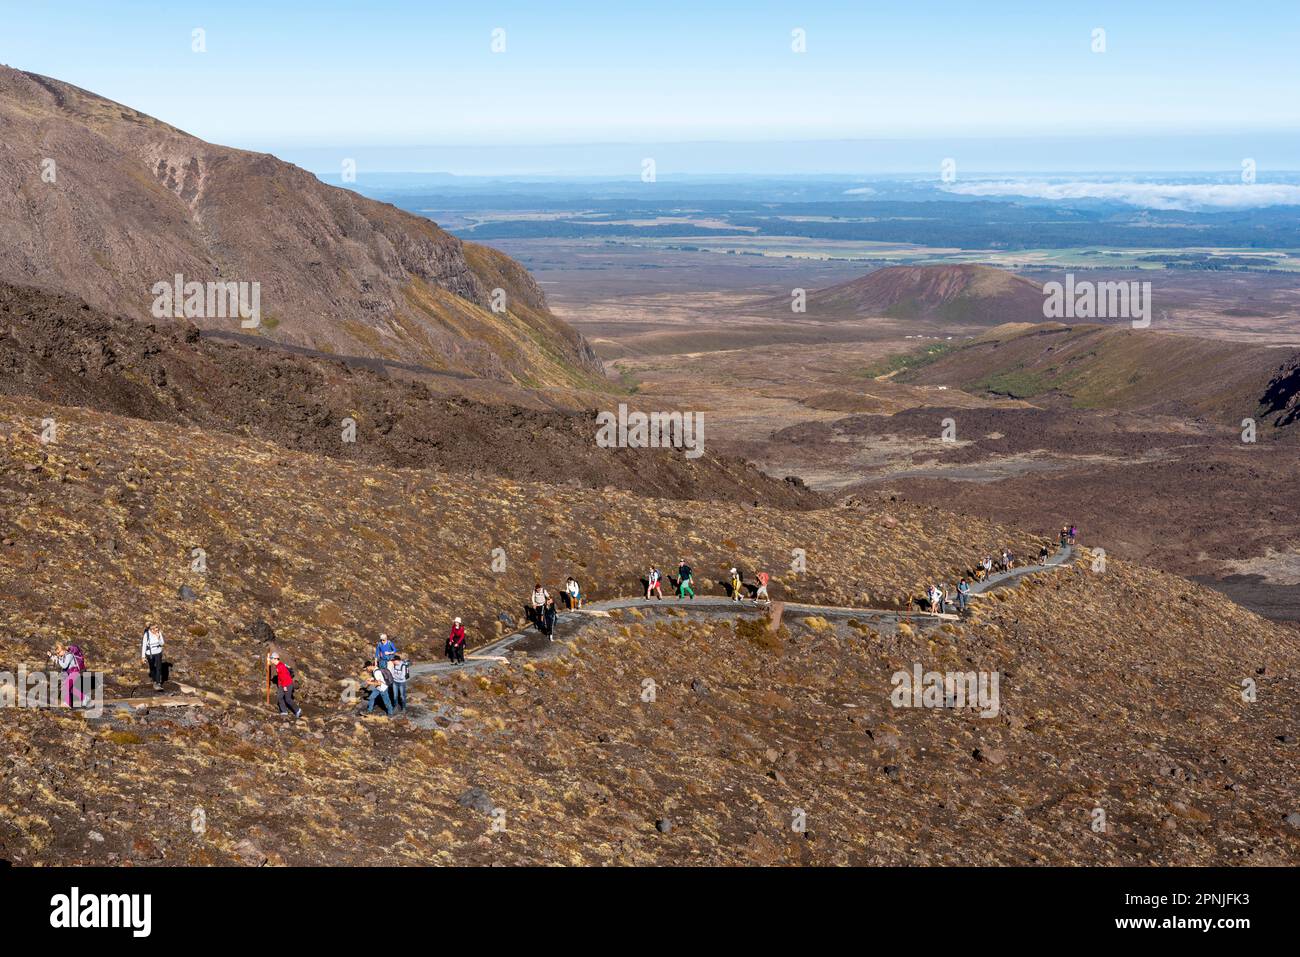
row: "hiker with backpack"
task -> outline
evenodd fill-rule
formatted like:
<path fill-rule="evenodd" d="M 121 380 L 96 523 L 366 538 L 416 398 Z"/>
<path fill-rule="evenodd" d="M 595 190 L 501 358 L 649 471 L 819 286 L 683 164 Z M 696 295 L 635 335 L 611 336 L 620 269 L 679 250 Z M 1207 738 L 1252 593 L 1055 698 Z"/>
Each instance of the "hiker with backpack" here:
<path fill-rule="evenodd" d="M 566 579 L 565 592 L 566 604 L 569 610 L 576 610 L 581 608 L 583 599 L 578 582 L 571 576 Z"/>
<path fill-rule="evenodd" d="M 971 591 L 970 582 L 963 576 L 957 587 L 957 605 L 959 613 L 964 612 L 969 607 L 969 603 Z"/>
<path fill-rule="evenodd" d="M 445 656 L 454 664 L 464 664 L 465 630 L 460 617 L 455 617 L 446 645 Z"/>
<path fill-rule="evenodd" d="M 540 628 L 542 611 L 546 603 L 550 598 L 549 592 L 539 583 L 535 583 L 534 590 L 531 597 L 530 616 L 530 620 Z"/>
<path fill-rule="evenodd" d="M 147 623 L 143 636 L 142 644 L 141 659 L 148 663 L 150 677 L 155 691 L 163 691 L 163 659 L 164 639 L 161 629 L 152 623 Z"/>
<path fill-rule="evenodd" d="M 651 599 L 651 594 L 654 593 L 658 599 L 662 600 L 661 574 L 655 566 L 650 567 L 647 577 L 647 588 L 645 598 L 647 600 Z"/>
<path fill-rule="evenodd" d="M 380 700 L 390 719 L 394 713 L 388 691 L 389 685 L 389 676 L 376 660 L 363 662 L 364 667 L 363 678 L 370 691 L 368 703 L 365 713 L 369 714 L 373 712 L 375 702 Z"/>
<path fill-rule="evenodd" d="M 732 599 L 735 601 L 743 601 L 743 582 L 740 574 L 736 567 L 732 567 L 729 571 L 730 577 L 730 589 L 732 593 Z"/>
<path fill-rule="evenodd" d="M 1073 546 L 1076 544 L 1077 534 L 1077 526 L 1073 524 L 1069 526 L 1068 533 L 1068 545 Z"/>
<path fill-rule="evenodd" d="M 1038 559 L 1038 563 L 1041 565 L 1046 565 L 1050 552 L 1047 544 L 1045 542 L 1040 548 Z"/>
<path fill-rule="evenodd" d="M 80 689 L 80 675 L 85 669 L 84 655 L 78 645 L 65 646 L 59 642 L 49 656 L 61 670 L 63 690 L 62 700 L 65 707 L 72 707 L 72 698 L 75 694 L 78 703 L 84 706 L 90 700 Z"/>
<path fill-rule="evenodd" d="M 558 615 L 558 611 L 553 600 L 548 596 L 542 611 L 542 619 L 541 626 L 543 633 L 547 636 L 548 642 L 554 640 L 554 631 Z"/>
<path fill-rule="evenodd" d="M 399 655 L 394 656 L 388 666 L 393 679 L 391 695 L 394 709 L 399 709 L 405 714 L 406 708 L 406 687 L 409 675 L 409 664 Z"/>
<path fill-rule="evenodd" d="M 756 576 L 758 585 L 754 598 L 755 602 L 766 601 L 770 604 L 771 600 L 769 596 L 767 588 L 769 580 L 769 574 L 765 571 L 759 571 Z"/>
<path fill-rule="evenodd" d="M 381 633 L 379 640 L 375 648 L 375 658 L 381 665 L 385 665 L 397 655 L 397 649 L 395 645 L 387 635 Z"/>
<path fill-rule="evenodd" d="M 678 598 L 680 599 L 688 596 L 692 599 L 696 598 L 693 588 L 693 583 L 692 570 L 684 557 L 679 561 L 678 575 Z"/>
<path fill-rule="evenodd" d="M 295 721 L 302 716 L 301 708 L 297 706 L 294 700 L 294 679 L 292 670 L 283 663 L 278 652 L 272 650 L 267 658 L 267 664 L 271 674 L 271 680 L 277 686 L 276 701 L 280 715 L 293 714 Z"/>

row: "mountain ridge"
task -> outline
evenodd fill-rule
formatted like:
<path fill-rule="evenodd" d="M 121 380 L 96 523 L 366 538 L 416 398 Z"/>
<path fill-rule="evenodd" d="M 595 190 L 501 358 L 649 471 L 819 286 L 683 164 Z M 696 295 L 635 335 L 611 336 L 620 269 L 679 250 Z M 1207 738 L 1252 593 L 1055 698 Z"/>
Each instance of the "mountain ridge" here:
<path fill-rule="evenodd" d="M 0 66 L 0 216 L 9 240 L 0 251 L 0 279 L 76 295 L 97 308 L 142 319 L 154 318 L 152 286 L 181 274 L 187 282 L 245 281 L 259 283 L 263 319 L 254 333 L 276 341 L 326 351 L 402 361 L 532 387 L 606 389 L 600 364 L 583 337 L 551 314 L 541 290 L 522 267 L 495 250 L 462 242 L 426 219 L 322 182 L 306 171 L 268 155 L 210 144 L 155 118 L 56 79 Z M 241 331 L 236 319 L 189 316 L 201 328 Z"/>

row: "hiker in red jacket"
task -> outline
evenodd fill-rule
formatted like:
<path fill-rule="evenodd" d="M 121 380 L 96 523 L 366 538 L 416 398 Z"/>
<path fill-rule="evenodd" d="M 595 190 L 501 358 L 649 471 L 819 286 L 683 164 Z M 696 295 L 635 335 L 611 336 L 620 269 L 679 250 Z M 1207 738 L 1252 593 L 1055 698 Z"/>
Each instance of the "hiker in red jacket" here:
<path fill-rule="evenodd" d="M 754 599 L 756 603 L 765 601 L 770 604 L 771 600 L 767 588 L 770 577 L 766 571 L 759 571 L 757 574 L 758 587 Z"/>
<path fill-rule="evenodd" d="M 445 652 L 448 659 L 456 664 L 464 664 L 465 630 L 460 617 L 456 617 L 447 640 Z"/>
<path fill-rule="evenodd" d="M 268 658 L 268 666 L 273 674 L 273 680 L 277 686 L 276 699 L 280 715 L 293 713 L 295 720 L 301 717 L 301 710 L 294 701 L 294 680 L 289 668 L 281 660 L 278 652 L 271 652 Z"/>

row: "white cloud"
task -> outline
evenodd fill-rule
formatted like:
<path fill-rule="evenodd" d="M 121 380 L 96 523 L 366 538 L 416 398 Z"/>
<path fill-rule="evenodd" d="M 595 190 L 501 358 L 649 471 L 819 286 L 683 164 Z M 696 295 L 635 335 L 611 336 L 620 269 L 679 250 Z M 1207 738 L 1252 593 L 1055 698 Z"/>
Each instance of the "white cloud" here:
<path fill-rule="evenodd" d="M 1170 210 L 1214 209 L 1242 209 L 1281 205 L 1300 205 L 1300 185 L 1280 184 L 1165 184 L 1127 181 L 1107 182 L 1078 181 L 1058 182 L 1027 181 L 981 181 L 949 184 L 941 188 L 949 192 L 972 196 L 1016 196 L 1059 201 L 1083 199 L 1108 200 L 1146 208 Z"/>

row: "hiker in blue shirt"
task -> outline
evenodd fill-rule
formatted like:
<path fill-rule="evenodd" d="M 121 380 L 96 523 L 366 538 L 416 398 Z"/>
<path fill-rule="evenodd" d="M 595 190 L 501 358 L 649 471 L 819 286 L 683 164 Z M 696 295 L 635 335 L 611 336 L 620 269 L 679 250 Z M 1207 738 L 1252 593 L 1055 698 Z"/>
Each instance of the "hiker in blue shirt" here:
<path fill-rule="evenodd" d="M 963 576 L 957 587 L 957 604 L 959 612 L 965 611 L 968 607 L 970 594 L 970 582 Z"/>
<path fill-rule="evenodd" d="M 397 649 L 394 643 L 390 640 L 386 634 L 381 634 L 379 642 L 375 648 L 375 659 L 381 667 L 388 664 L 397 654 Z"/>

